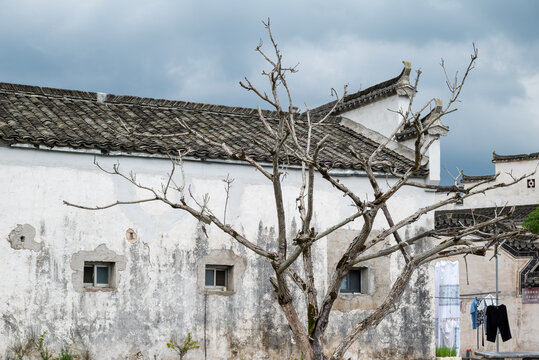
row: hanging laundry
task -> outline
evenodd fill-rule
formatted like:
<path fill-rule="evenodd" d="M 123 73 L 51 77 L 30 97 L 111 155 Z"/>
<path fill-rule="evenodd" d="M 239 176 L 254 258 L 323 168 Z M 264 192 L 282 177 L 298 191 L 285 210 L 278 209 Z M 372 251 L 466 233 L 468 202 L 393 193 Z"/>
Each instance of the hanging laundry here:
<path fill-rule="evenodd" d="M 472 327 L 475 331 L 479 325 L 477 322 L 477 314 L 478 310 L 477 309 L 479 301 L 479 300 L 476 296 L 472 302 L 470 311 L 472 322 Z"/>
<path fill-rule="evenodd" d="M 477 316 L 476 323 L 477 321 L 477 326 L 479 326 L 485 323 L 486 317 L 486 310 L 487 306 L 492 305 L 497 305 L 497 301 L 496 301 L 495 297 L 490 294 L 489 294 L 480 300 L 477 306 Z"/>
<path fill-rule="evenodd" d="M 504 342 L 512 338 L 509 325 L 507 314 L 506 306 L 502 304 L 498 306 L 493 305 L 489 305 L 486 310 L 486 329 L 487 341 L 495 342 L 498 328 Z"/>
<path fill-rule="evenodd" d="M 435 320 L 436 318 L 435 328 L 436 346 L 441 347 L 456 348 L 458 354 L 460 346 L 460 317 L 459 274 L 458 261 L 452 261 L 442 260 L 435 264 Z"/>
<path fill-rule="evenodd" d="M 483 300 L 485 305 L 487 306 L 492 305 L 498 305 L 496 298 L 491 294 L 487 294 L 489 295 L 485 296 Z"/>
<path fill-rule="evenodd" d="M 484 347 L 484 339 L 486 332 L 486 310 L 489 305 L 493 305 L 497 304 L 495 297 L 489 294 L 480 300 L 475 297 L 474 302 L 476 303 L 476 307 L 474 310 L 473 303 L 470 311 L 472 318 L 472 326 L 474 326 L 473 329 L 477 329 L 477 346 L 479 349 L 479 333 L 481 333 L 481 343 Z M 475 324 L 474 321 L 474 315 L 475 317 Z M 475 309 L 475 315 L 473 312 Z"/>

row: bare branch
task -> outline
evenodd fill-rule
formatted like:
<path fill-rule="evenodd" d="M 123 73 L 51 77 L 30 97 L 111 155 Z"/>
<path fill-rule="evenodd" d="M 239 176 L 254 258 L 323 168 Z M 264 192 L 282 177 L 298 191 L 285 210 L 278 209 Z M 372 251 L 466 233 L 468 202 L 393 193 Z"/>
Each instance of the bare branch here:
<path fill-rule="evenodd" d="M 82 209 L 87 210 L 102 210 L 110 208 L 119 205 L 129 205 L 155 201 L 160 199 L 154 197 L 154 198 L 143 199 L 139 200 L 127 201 L 116 201 L 116 202 L 105 205 L 99 206 L 92 206 L 94 207 L 80 205 L 69 202 L 64 200 L 63 203 L 64 204 L 68 206 Z"/>
<path fill-rule="evenodd" d="M 249 79 L 246 77 L 244 78 L 247 84 L 245 84 L 241 81 L 239 82 L 240 86 L 249 91 L 252 91 L 263 100 L 275 107 L 277 107 L 277 104 L 268 97 L 268 95 L 257 90 L 257 88 L 253 86 Z"/>
<path fill-rule="evenodd" d="M 223 182 L 225 182 L 225 191 L 226 195 L 224 209 L 223 220 L 223 222 L 226 226 L 226 216 L 229 198 L 231 186 L 234 181 L 234 179 L 232 179 L 228 176 L 230 175 L 228 173 L 227 176 L 224 180 L 223 178 Z"/>
<path fill-rule="evenodd" d="M 389 227 L 394 226 L 394 223 L 390 213 L 389 212 L 386 202 L 381 207 L 382 210 L 387 220 Z M 404 247 L 401 247 L 400 249 L 403 255 L 406 262 L 410 262 L 410 257 L 408 253 L 406 251 Z M 402 242 L 402 240 L 397 230 L 393 234 L 393 235 L 397 244 L 403 243 Z"/>
<path fill-rule="evenodd" d="M 324 237 L 339 229 L 353 221 L 364 214 L 364 210 L 361 210 L 344 219 L 340 222 L 336 224 L 317 234 L 315 238 L 314 239 L 315 241 Z"/>
<path fill-rule="evenodd" d="M 345 352 L 360 335 L 369 328 L 377 326 L 387 315 L 396 310 L 396 306 L 395 305 L 405 289 L 414 271 L 417 267 L 416 261 L 412 261 L 407 263 L 394 283 L 389 293 L 382 304 L 373 312 L 355 326 L 342 340 L 330 358 L 330 360 L 338 360 L 342 359 Z"/>

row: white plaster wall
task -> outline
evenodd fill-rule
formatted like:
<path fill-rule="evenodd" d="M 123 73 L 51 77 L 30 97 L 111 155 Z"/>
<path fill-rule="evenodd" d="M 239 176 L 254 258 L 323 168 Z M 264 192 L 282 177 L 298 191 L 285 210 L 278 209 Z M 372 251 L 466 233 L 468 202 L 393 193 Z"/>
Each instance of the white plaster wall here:
<path fill-rule="evenodd" d="M 499 162 L 495 163 L 495 172 L 500 174 L 496 182 L 511 182 L 512 180 L 511 175 L 518 179 L 520 176 L 532 174 L 535 170 L 536 173 L 526 178 L 534 178 L 536 181 L 536 187 L 534 188 L 527 188 L 526 180 L 524 180 L 514 186 L 507 188 L 496 189 L 494 193 L 490 196 L 501 198 L 505 197 L 509 198 L 512 205 L 529 204 L 535 204 L 539 203 L 539 187 L 537 183 L 539 179 L 539 160 L 535 159 L 536 160 L 531 160 L 507 162 Z"/>
<path fill-rule="evenodd" d="M 479 194 L 466 199 L 460 204 L 447 207 L 453 209 L 462 209 L 482 207 L 490 207 L 510 205 L 522 205 L 535 204 L 539 203 L 539 186 L 537 185 L 539 178 L 539 159 L 532 160 L 505 162 L 501 162 L 495 163 L 495 173 L 499 175 L 495 181 L 484 184 L 480 188 L 490 187 L 496 184 L 513 182 L 513 178 L 519 178 L 524 175 L 532 174 L 537 169 L 536 173 L 527 177 L 536 179 L 536 188 L 527 188 L 526 179 L 524 179 L 518 183 L 508 187 L 502 187 L 491 190 L 484 194 Z M 438 194 L 440 199 L 444 198 L 446 194 Z M 475 183 L 466 184 L 467 188 Z"/>
<path fill-rule="evenodd" d="M 180 340 L 189 332 L 202 344 L 206 332 L 208 359 L 246 358 L 253 359 L 286 358 L 294 349 L 287 325 L 273 296 L 269 282 L 270 266 L 211 225 L 201 231 L 200 224 L 187 214 L 158 203 L 149 203 L 115 207 L 100 211 L 88 211 L 65 206 L 63 200 L 91 206 L 108 204 L 117 200 L 132 200 L 146 196 L 145 191 L 133 187 L 123 179 L 105 174 L 96 168 L 90 155 L 0 147 L 0 187 L 2 191 L 0 212 L 0 273 L 4 275 L 0 296 L 0 356 L 6 356 L 9 347 L 17 341 L 26 338 L 33 328 L 38 334 L 47 329 L 52 346 L 56 348 L 72 342 L 89 349 L 100 359 L 118 359 L 141 352 L 147 358 L 166 358 L 172 355 L 165 345 L 172 336 Z M 234 180 L 226 219 L 248 238 L 269 249 L 276 248 L 271 241 L 276 224 L 271 187 L 259 173 L 246 166 L 196 162 L 185 162 L 186 180 L 195 196 L 210 195 L 210 206 L 219 217 L 223 212 L 225 195 L 222 180 L 228 173 Z M 93 250 L 102 243 L 128 260 L 116 292 L 75 292 L 72 282 L 71 255 L 82 250 Z M 196 261 L 213 249 L 230 249 L 247 260 L 247 268 L 234 296 L 205 296 L 198 292 L 196 280 Z M 373 330 L 358 342 L 364 347 L 379 346 L 371 339 L 384 339 L 393 331 L 392 341 L 383 346 L 400 346 L 396 339 L 414 316 L 413 302 L 423 301 L 428 311 L 432 295 L 428 289 L 411 288 L 406 298 L 404 310 L 382 324 L 383 333 Z M 325 229 L 353 212 L 350 203 L 321 179 L 317 178 L 315 221 L 317 229 Z M 119 161 L 121 170 L 137 172 L 137 181 L 158 187 L 170 169 L 169 160 L 124 157 L 118 158 L 98 156 L 97 160 L 106 168 Z M 408 186 L 388 204 L 396 222 L 412 211 L 434 201 L 434 194 Z M 6 237 L 18 224 L 31 224 L 36 230 L 36 241 L 43 243 L 42 251 L 13 250 Z M 291 232 L 299 181 L 298 171 L 290 170 L 284 182 L 288 227 Z M 350 313 L 334 312 L 329 325 L 335 333 L 341 333 L 364 313 L 359 309 Z M 322 240 L 314 247 L 319 287 L 327 284 L 326 241 Z M 345 183 L 360 194 L 369 193 L 368 181 L 363 176 L 341 178 Z M 425 217 L 406 229 L 404 236 L 411 236 L 420 228 L 432 227 L 432 217 Z M 394 280 L 398 273 L 399 257 L 394 256 L 386 275 Z M 137 243 L 126 242 L 125 233 L 128 228 L 134 229 L 139 237 Z M 203 359 L 204 353 L 203 347 L 190 353 L 190 359 Z M 375 222 L 376 229 L 387 225 L 380 215 Z M 362 225 L 359 219 L 345 228 L 357 229 Z M 350 356 L 355 359 L 366 355 L 354 349 Z M 421 276 L 428 282 L 430 269 Z"/>
<path fill-rule="evenodd" d="M 401 120 L 400 116 L 395 112 L 401 109 L 405 111 L 408 105 L 409 99 L 405 96 L 399 96 L 395 95 L 377 100 L 353 110 L 347 112 L 343 112 L 342 115 L 367 127 L 387 137 L 394 131 L 399 124 Z"/>
<path fill-rule="evenodd" d="M 429 162 L 428 166 L 429 168 L 429 180 L 431 184 L 438 185 L 440 181 L 441 161 L 440 143 L 440 139 L 438 138 L 431 144 L 428 150 Z M 426 143 L 432 140 L 430 136 L 426 139 Z"/>

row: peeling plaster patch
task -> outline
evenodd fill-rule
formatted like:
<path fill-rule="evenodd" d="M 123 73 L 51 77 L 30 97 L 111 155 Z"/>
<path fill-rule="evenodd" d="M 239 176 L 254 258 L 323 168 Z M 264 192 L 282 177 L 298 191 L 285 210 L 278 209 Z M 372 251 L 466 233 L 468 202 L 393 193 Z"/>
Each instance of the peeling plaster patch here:
<path fill-rule="evenodd" d="M 126 240 L 131 243 L 133 243 L 137 241 L 137 235 L 135 231 L 133 229 L 129 228 L 126 232 Z"/>
<path fill-rule="evenodd" d="M 80 251 L 72 255 L 71 262 L 71 269 L 73 270 L 72 279 L 72 283 L 75 291 L 80 292 L 84 292 L 83 282 L 84 264 L 86 262 L 107 262 L 114 263 L 112 270 L 111 288 L 116 289 L 118 286 L 120 278 L 120 271 L 124 271 L 126 268 L 126 256 L 118 255 L 113 251 L 107 248 L 106 244 L 100 244 L 94 251 Z M 109 288 L 103 288 L 103 290 L 112 290 Z"/>
<path fill-rule="evenodd" d="M 7 240 L 9 241 L 12 248 L 18 250 L 22 249 L 26 249 L 38 252 L 42 250 L 42 243 L 34 241 L 36 233 L 36 231 L 34 227 L 28 224 L 21 225 L 19 223 L 10 233 Z"/>
<path fill-rule="evenodd" d="M 127 358 L 127 360 L 133 360 L 144 359 L 144 356 L 141 351 L 136 350 L 132 350 L 134 351 L 131 351 Z"/>

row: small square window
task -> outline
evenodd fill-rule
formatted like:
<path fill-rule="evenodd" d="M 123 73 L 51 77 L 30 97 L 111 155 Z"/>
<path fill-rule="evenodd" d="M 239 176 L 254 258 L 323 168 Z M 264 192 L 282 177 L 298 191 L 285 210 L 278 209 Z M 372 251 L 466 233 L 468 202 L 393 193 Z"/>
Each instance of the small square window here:
<path fill-rule="evenodd" d="M 228 266 L 210 265 L 206 265 L 205 272 L 205 288 L 212 288 L 221 289 L 226 291 L 228 287 L 228 283 L 231 272 L 232 267 Z"/>
<path fill-rule="evenodd" d="M 104 287 L 106 288 L 111 287 L 111 276 L 114 263 L 98 262 L 85 262 L 84 265 L 83 283 L 84 287 Z"/>
<path fill-rule="evenodd" d="M 340 293 L 367 293 L 367 287 L 368 279 L 367 274 L 368 268 L 359 268 L 357 269 L 353 269 L 349 271 L 349 272 L 343 280 L 340 287 Z"/>

